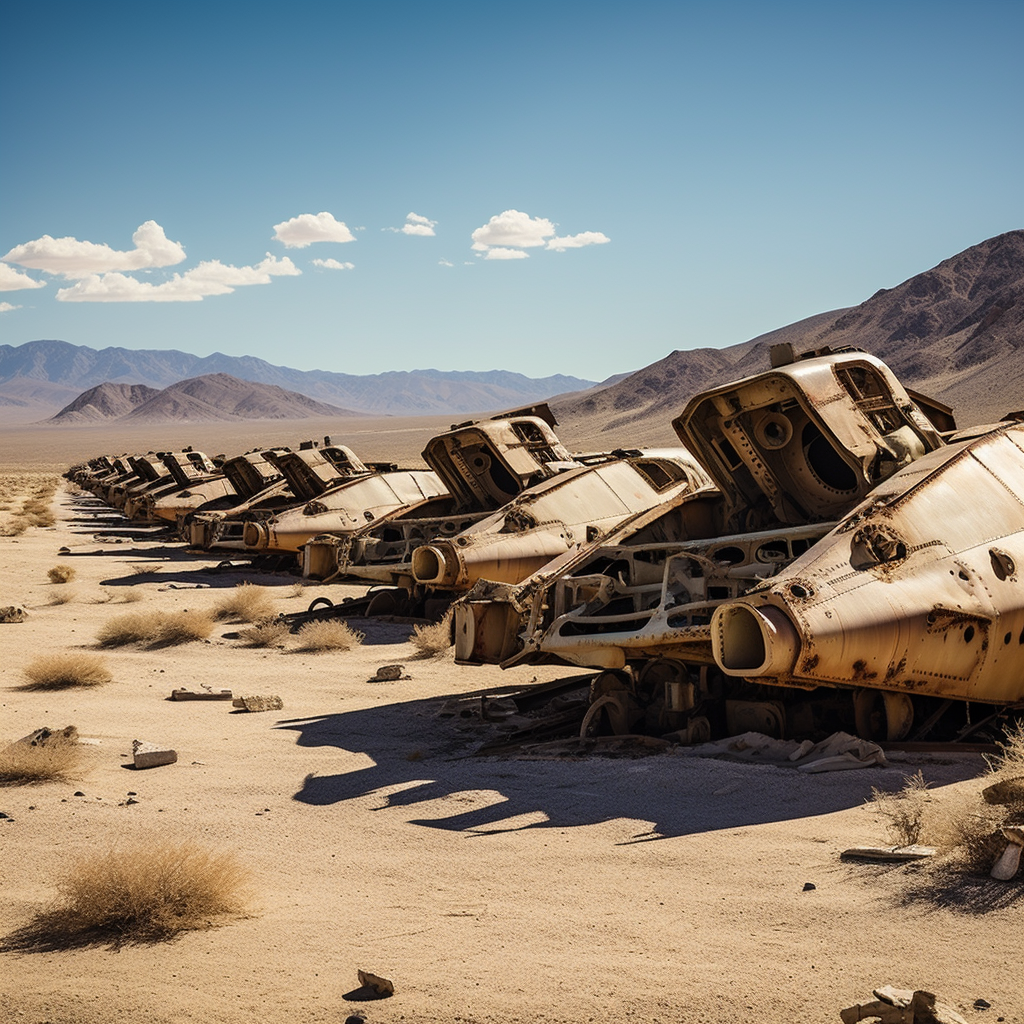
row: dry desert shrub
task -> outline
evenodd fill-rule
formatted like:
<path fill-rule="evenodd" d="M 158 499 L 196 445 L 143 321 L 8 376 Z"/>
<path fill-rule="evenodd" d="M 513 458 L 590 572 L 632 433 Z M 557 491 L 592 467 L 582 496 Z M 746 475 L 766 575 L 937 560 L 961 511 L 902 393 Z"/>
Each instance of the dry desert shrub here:
<path fill-rule="evenodd" d="M 1024 776 L 1024 722 L 1020 722 L 1007 729 L 1004 741 L 999 744 L 1001 750 L 999 754 L 988 759 L 990 771 L 998 779 Z"/>
<path fill-rule="evenodd" d="M 221 599 L 215 610 L 216 619 L 231 619 L 236 621 L 251 622 L 266 618 L 273 613 L 273 602 L 267 589 L 247 582 L 243 582 L 234 588 L 232 592 Z"/>
<path fill-rule="evenodd" d="M 157 573 L 161 571 L 163 566 L 159 564 L 143 564 L 131 564 L 129 567 L 131 575 L 147 575 Z"/>
<path fill-rule="evenodd" d="M 0 785 L 10 786 L 39 783 L 49 781 L 66 781 L 78 777 L 81 771 L 84 751 L 78 742 L 76 729 L 71 725 L 59 732 L 51 732 L 34 742 L 27 738 L 12 743 L 0 750 Z"/>
<path fill-rule="evenodd" d="M 414 626 L 409 640 L 417 649 L 421 657 L 428 658 L 443 655 L 449 651 L 453 644 L 452 631 L 452 623 L 453 613 L 449 610 L 439 622 Z"/>
<path fill-rule="evenodd" d="M 899 846 L 907 846 L 919 843 L 922 837 L 926 807 L 930 801 L 927 783 L 919 769 L 914 775 L 905 778 L 903 788 L 894 794 L 872 787 L 871 801 L 884 820 L 886 829 L 894 843 Z"/>
<path fill-rule="evenodd" d="M 51 583 L 60 584 L 68 583 L 76 577 L 76 569 L 72 566 L 65 564 L 58 564 L 48 570 L 47 575 Z"/>
<path fill-rule="evenodd" d="M 120 615 L 105 623 L 100 629 L 97 635 L 97 642 L 100 647 L 114 647 L 151 641 L 155 635 L 160 613 L 156 612 L 133 612 Z"/>
<path fill-rule="evenodd" d="M 49 593 L 48 604 L 54 606 L 63 605 L 69 603 L 75 599 L 76 592 L 73 588 L 66 586 L 59 586 Z"/>
<path fill-rule="evenodd" d="M 115 647 L 144 642 L 149 647 L 170 646 L 207 638 L 213 630 L 213 618 L 208 612 L 196 610 L 184 610 L 170 613 L 160 611 L 132 612 L 118 616 L 103 625 L 97 635 L 97 644 L 101 647 Z"/>
<path fill-rule="evenodd" d="M 331 651 L 346 651 L 362 643 L 366 635 L 354 629 L 342 619 L 325 619 L 327 620 L 312 621 L 301 627 L 297 634 L 300 650 L 316 652 Z"/>
<path fill-rule="evenodd" d="M 161 613 L 157 636 L 153 644 L 157 646 L 170 646 L 208 638 L 213 629 L 214 622 L 210 612 L 198 610 L 184 610 L 179 612 Z"/>
<path fill-rule="evenodd" d="M 303 597 L 306 591 L 306 583 L 302 579 L 292 584 L 288 592 L 288 597 Z"/>
<path fill-rule="evenodd" d="M 85 854 L 74 860 L 58 879 L 58 903 L 45 917 L 46 928 L 64 934 L 109 933 L 128 940 L 154 941 L 170 938 L 181 931 L 213 927 L 213 918 L 244 913 L 250 903 L 249 874 L 233 854 L 213 852 L 194 843 L 167 840 Z"/>
<path fill-rule="evenodd" d="M 20 689 L 29 690 L 54 690 L 97 686 L 110 682 L 113 677 L 103 659 L 96 655 L 83 652 L 68 652 L 39 656 L 24 668 L 22 673 L 26 680 Z"/>
<path fill-rule="evenodd" d="M 274 647 L 284 645 L 290 633 L 288 625 L 280 620 L 273 619 L 263 622 L 257 622 L 252 626 L 239 631 L 239 637 L 246 647 Z"/>
<path fill-rule="evenodd" d="M 943 852 L 952 866 L 974 873 L 988 873 L 998 855 L 998 850 L 993 848 L 992 838 L 1007 818 L 1006 809 L 988 805 L 981 801 L 976 794 L 958 792 L 943 794 L 942 801 L 937 801 L 927 817 L 926 837 L 929 843 Z"/>

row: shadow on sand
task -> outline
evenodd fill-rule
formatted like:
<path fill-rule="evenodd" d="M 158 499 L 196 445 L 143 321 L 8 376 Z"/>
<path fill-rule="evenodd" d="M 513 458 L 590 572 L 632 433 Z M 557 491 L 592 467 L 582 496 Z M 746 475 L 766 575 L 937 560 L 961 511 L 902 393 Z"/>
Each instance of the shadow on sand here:
<path fill-rule="evenodd" d="M 662 754 L 630 758 L 504 759 L 471 756 L 482 740 L 491 736 L 490 727 L 451 714 L 451 696 L 279 723 L 277 728 L 296 731 L 299 746 L 330 747 L 367 754 L 373 765 L 338 775 L 309 775 L 293 799 L 320 807 L 376 795 L 383 809 L 407 808 L 411 824 L 480 836 L 524 828 L 565 828 L 623 819 L 637 820 L 637 831 L 624 844 L 804 818 L 859 806 L 870 796 L 872 787 L 898 789 L 907 769 L 895 767 L 806 775 L 792 769 Z M 976 776 L 983 766 L 980 758 L 956 758 L 944 764 L 927 764 L 923 770 L 931 785 L 944 785 Z M 493 803 L 464 810 L 466 800 L 448 802 L 460 809 L 447 811 L 429 803 L 480 790 L 493 794 Z M 415 678 L 415 661 L 407 667 Z"/>

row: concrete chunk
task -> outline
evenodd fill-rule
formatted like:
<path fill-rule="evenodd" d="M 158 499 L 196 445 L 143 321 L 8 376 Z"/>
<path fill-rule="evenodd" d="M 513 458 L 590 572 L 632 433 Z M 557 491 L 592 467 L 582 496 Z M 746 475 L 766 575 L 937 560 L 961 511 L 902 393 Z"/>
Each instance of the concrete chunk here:
<path fill-rule="evenodd" d="M 142 769 L 176 763 L 178 755 L 175 750 L 155 744 L 137 740 L 133 740 L 133 759 L 135 768 Z"/>
<path fill-rule="evenodd" d="M 251 695 L 232 699 L 233 706 L 251 712 L 261 712 L 275 710 L 282 710 L 283 702 L 280 696 L 274 695 Z"/>

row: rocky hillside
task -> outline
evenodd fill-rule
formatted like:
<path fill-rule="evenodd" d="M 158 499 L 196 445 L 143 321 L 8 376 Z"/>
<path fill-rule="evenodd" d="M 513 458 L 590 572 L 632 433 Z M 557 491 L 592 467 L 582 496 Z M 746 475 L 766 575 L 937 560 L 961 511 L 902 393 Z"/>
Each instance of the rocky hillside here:
<path fill-rule="evenodd" d="M 118 418 L 126 415 L 158 394 L 159 390 L 145 385 L 105 382 L 84 392 L 63 408 L 50 422 L 62 424 L 100 422 Z"/>
<path fill-rule="evenodd" d="M 614 433 L 619 444 L 632 432 L 636 444 L 673 443 L 670 421 L 694 394 L 705 388 L 769 368 L 768 352 L 772 344 L 789 341 L 799 351 L 826 346 L 860 347 L 884 359 L 908 385 L 952 406 L 961 425 L 995 420 L 1009 411 L 1024 408 L 1024 231 L 1013 231 L 982 242 L 893 288 L 881 290 L 856 307 L 818 315 L 729 348 L 678 351 L 599 392 L 566 397 L 553 405 L 568 438 Z"/>
<path fill-rule="evenodd" d="M 84 393 L 48 421 L 55 424 L 82 422 L 154 423 L 159 422 L 198 422 L 244 420 L 290 420 L 317 417 L 352 416 L 350 411 L 311 399 L 304 395 L 275 386 L 244 381 L 227 374 L 210 374 L 178 382 L 162 390 L 136 385 L 103 384 Z"/>

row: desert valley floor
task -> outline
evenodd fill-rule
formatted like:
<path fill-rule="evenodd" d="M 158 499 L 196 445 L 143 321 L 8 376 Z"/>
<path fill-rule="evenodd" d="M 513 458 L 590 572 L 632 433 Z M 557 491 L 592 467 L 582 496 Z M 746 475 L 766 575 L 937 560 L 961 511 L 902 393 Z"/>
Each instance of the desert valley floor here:
<path fill-rule="evenodd" d="M 53 500 L 57 524 L 0 538 L 0 605 L 20 604 L 30 612 L 25 622 L 0 624 L 0 746 L 43 726 L 73 725 L 90 741 L 86 770 L 76 782 L 0 788 L 0 1018 L 31 1024 L 220 1024 L 341 1022 L 356 1012 L 370 1022 L 637 1022 L 838 1021 L 840 1008 L 867 1001 L 880 985 L 932 990 L 970 1021 L 1024 1022 L 1020 961 L 1024 886 L 953 874 L 932 863 L 883 866 L 840 861 L 847 846 L 889 841 L 869 798 L 872 787 L 894 790 L 920 768 L 938 802 L 981 790 L 985 763 L 972 754 L 891 754 L 889 767 L 808 776 L 789 769 L 679 756 L 562 759 L 473 757 L 476 724 L 444 713 L 454 697 L 570 674 L 569 668 L 498 670 L 457 667 L 449 656 L 418 658 L 405 623 L 362 620 L 365 643 L 348 653 L 249 649 L 222 635 L 239 627 L 220 622 L 209 640 L 155 650 L 129 647 L 103 652 L 114 680 L 89 690 L 40 691 L 24 688 L 23 669 L 43 652 L 96 651 L 97 630 L 126 609 L 210 608 L 241 580 L 270 587 L 277 611 L 299 611 L 322 592 L 335 600 L 362 587 L 299 588 L 288 574 L 211 571 L 220 558 L 199 559 L 161 540 L 104 543 L 82 502 L 62 486 Z M 23 943 L 16 939 L 54 899 L 53 879 L 70 859 L 87 851 L 171 838 L 232 852 L 250 870 L 254 895 L 248 913 L 161 943 Z M 4 432 L 0 473 L 59 473 L 72 462 L 119 445 L 99 430 L 58 431 L 23 427 Z M 171 702 L 175 687 L 281 695 L 284 710 L 246 714 L 222 702 Z M 365 457 L 409 460 L 430 434 L 429 424 L 388 422 Z M 238 437 L 166 438 L 164 444 L 193 441 L 212 451 L 236 450 L 307 427 L 276 425 Z M 128 767 L 133 738 L 173 746 L 178 763 L 139 772 Z M 342 998 L 357 987 L 357 968 L 392 979 L 393 997 L 359 1004 Z M 59 604 L 46 572 L 60 561 L 77 570 Z M 368 683 L 381 664 L 403 663 L 407 679 Z"/>

